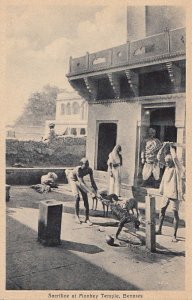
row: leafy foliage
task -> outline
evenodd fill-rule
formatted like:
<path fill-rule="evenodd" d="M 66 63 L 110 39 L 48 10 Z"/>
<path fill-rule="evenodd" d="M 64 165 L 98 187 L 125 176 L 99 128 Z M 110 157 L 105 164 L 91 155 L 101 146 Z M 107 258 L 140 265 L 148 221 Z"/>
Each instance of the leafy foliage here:
<path fill-rule="evenodd" d="M 41 92 L 37 91 L 31 94 L 26 105 L 22 114 L 16 121 L 15 125 L 26 125 L 37 126 L 44 125 L 45 121 L 46 120 L 51 119 L 55 119 L 56 105 L 56 100 L 58 93 L 62 92 L 64 91 L 55 86 L 50 86 L 49 84 L 45 86 L 44 86 Z"/>

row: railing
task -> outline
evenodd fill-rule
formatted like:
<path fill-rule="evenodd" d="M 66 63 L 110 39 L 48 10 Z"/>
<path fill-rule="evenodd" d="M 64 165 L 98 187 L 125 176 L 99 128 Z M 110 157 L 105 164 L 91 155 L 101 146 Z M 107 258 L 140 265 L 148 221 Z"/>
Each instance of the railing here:
<path fill-rule="evenodd" d="M 139 40 L 128 42 L 125 44 L 116 47 L 89 54 L 87 51 L 86 55 L 78 58 L 70 58 L 69 67 L 69 72 L 68 77 L 75 75 L 84 73 L 89 72 L 102 70 L 107 68 L 116 67 L 127 65 L 131 65 L 139 63 L 146 60 L 154 59 L 158 57 L 169 55 L 180 54 L 185 54 L 185 28 L 180 28 L 173 30 L 168 30 L 162 33 L 144 38 Z"/>

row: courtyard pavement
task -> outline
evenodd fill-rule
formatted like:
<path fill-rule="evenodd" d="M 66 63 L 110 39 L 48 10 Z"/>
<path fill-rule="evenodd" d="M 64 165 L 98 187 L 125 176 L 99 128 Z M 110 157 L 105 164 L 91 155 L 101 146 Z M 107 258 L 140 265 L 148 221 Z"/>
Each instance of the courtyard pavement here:
<path fill-rule="evenodd" d="M 185 227 L 180 227 L 178 231 L 178 243 L 171 243 L 173 224 L 166 222 L 161 236 L 157 236 L 157 253 L 150 253 L 141 242 L 145 236 L 144 222 L 139 231 L 135 232 L 131 225 L 123 230 L 120 236 L 120 240 L 115 240 L 114 246 L 109 246 L 105 240 L 106 233 L 114 236 L 117 229 L 117 221 L 110 216 L 105 219 L 102 215 L 102 208 L 100 204 L 97 211 L 90 211 L 91 219 L 93 226 L 89 226 L 85 223 L 79 224 L 74 223 L 74 201 L 69 190 L 63 189 L 61 193 L 55 192 L 40 194 L 26 186 L 11 186 L 11 199 L 6 204 L 7 208 L 6 263 L 6 290 L 13 290 L 118 290 L 132 290 L 136 291 L 169 290 L 185 290 Z M 46 247 L 37 242 L 39 201 L 53 199 L 63 202 L 61 237 L 61 245 L 53 247 Z M 81 200 L 81 218 L 84 219 L 84 208 Z"/>

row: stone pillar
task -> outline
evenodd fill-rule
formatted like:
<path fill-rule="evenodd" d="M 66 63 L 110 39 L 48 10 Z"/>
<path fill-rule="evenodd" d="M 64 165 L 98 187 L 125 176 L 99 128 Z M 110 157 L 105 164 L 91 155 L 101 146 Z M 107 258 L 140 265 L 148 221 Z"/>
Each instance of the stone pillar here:
<path fill-rule="evenodd" d="M 39 207 L 39 211 L 38 232 L 38 241 L 46 245 L 56 245 L 60 244 L 61 223 L 62 215 L 62 209 L 63 205 L 57 201 L 52 199 L 51 200 L 41 201 Z"/>
<path fill-rule="evenodd" d="M 137 124 L 137 143 L 136 154 L 137 152 L 136 159 L 135 168 L 134 185 L 136 186 L 140 183 L 141 179 L 140 162 L 140 153 L 141 137 L 141 121 L 138 121 Z"/>
<path fill-rule="evenodd" d="M 183 144 L 184 138 L 184 127 L 179 127 L 177 123 L 177 143 L 179 144 Z M 185 152 L 185 147 L 177 147 L 177 156 L 180 161 L 182 161 L 183 155 L 184 150 Z"/>
<path fill-rule="evenodd" d="M 141 103 L 138 112 L 137 120 L 138 118 L 137 125 L 137 147 L 136 151 L 137 151 L 135 167 L 134 185 L 136 185 L 136 186 L 142 182 L 142 176 L 141 172 L 142 172 L 140 161 L 141 144 L 142 144 L 144 138 L 145 138 L 148 127 L 149 129 L 150 121 L 150 115 L 148 114 L 146 114 L 146 110 L 143 109 Z"/>
<path fill-rule="evenodd" d="M 177 143 L 182 145 L 184 144 L 184 140 L 185 122 L 185 104 L 184 99 L 179 99 L 176 103 L 176 115 L 175 126 L 177 129 Z M 185 147 L 177 147 L 177 156 L 179 160 L 182 160 L 184 152 L 185 152 Z"/>
<path fill-rule="evenodd" d="M 150 196 L 152 195 L 147 195 L 145 198 L 145 209 L 146 227 L 146 246 L 151 252 L 155 252 L 156 250 L 156 244 L 155 225 L 155 197 Z"/>
<path fill-rule="evenodd" d="M 85 120 L 88 120 L 88 104 L 85 100 L 84 104 L 84 108 Z"/>
<path fill-rule="evenodd" d="M 83 120 L 87 120 L 87 102 L 85 101 L 83 101 L 81 105 L 81 119 Z"/>
<path fill-rule="evenodd" d="M 81 103 L 81 108 L 80 115 L 82 120 L 84 120 L 84 102 Z"/>

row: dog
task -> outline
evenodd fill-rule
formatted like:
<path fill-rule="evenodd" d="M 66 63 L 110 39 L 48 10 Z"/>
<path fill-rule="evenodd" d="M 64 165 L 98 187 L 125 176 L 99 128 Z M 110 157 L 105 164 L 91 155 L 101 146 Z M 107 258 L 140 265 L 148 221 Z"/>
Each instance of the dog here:
<path fill-rule="evenodd" d="M 131 209 L 133 216 L 134 214 L 134 208 L 137 214 L 137 218 L 139 217 L 138 202 L 135 198 L 131 198 L 127 200 L 125 204 L 124 209 L 127 209 L 125 210 L 130 211 Z"/>
<path fill-rule="evenodd" d="M 93 202 L 92 203 L 92 210 L 97 210 L 98 201 L 99 200 L 97 199 L 102 200 L 98 198 L 100 197 L 96 196 L 92 198 Z M 105 198 L 107 196 L 107 192 L 106 191 L 102 191 L 99 193 L 102 198 Z"/>
<path fill-rule="evenodd" d="M 101 202 L 103 207 L 103 214 L 104 218 L 106 216 L 107 218 L 110 204 L 114 202 L 114 201 L 117 202 L 118 200 L 118 196 L 115 194 L 113 194 L 107 195 L 106 192 L 102 192 L 101 191 L 100 196 L 96 196 L 93 198 L 93 202 L 92 209 L 97 210 L 98 198 Z"/>

